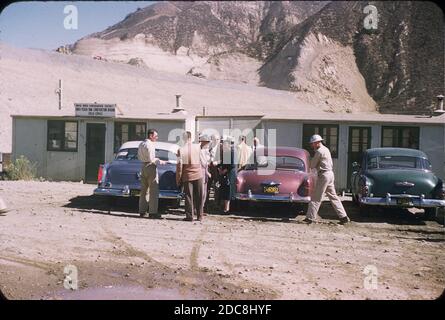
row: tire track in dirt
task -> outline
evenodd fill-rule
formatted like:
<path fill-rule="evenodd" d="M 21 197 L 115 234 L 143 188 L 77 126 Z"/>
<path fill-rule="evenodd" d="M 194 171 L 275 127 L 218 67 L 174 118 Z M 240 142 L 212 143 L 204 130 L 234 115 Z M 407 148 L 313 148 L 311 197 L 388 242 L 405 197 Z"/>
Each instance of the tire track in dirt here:
<path fill-rule="evenodd" d="M 253 288 L 252 292 L 268 292 L 271 299 L 276 299 L 279 297 L 280 293 L 268 286 L 264 284 L 260 284 L 255 281 L 249 280 L 244 277 L 242 277 L 237 273 L 235 269 L 235 265 L 229 262 L 230 260 L 225 253 L 222 246 L 217 246 L 217 257 L 221 260 L 223 265 L 229 269 L 230 275 L 224 276 L 231 279 L 236 281 L 236 285 L 240 286 L 244 288 Z M 220 243 L 224 241 L 223 235 L 231 234 L 233 232 L 230 226 L 228 232 L 217 232 L 217 243 Z M 259 236 L 259 232 L 258 225 L 252 224 L 254 228 L 254 234 L 251 236 L 255 238 Z M 256 270 L 259 271 L 259 269 Z"/>
<path fill-rule="evenodd" d="M 155 263 L 161 266 L 165 267 L 166 266 L 151 257 L 145 252 L 141 250 L 137 249 L 117 235 L 106 227 L 101 225 L 103 232 L 104 231 L 105 235 L 103 239 L 113 244 L 117 247 L 122 248 L 122 251 L 118 252 L 113 251 L 112 253 L 115 255 L 118 255 L 130 257 L 137 257 L 142 259 L 150 263 Z"/>
<path fill-rule="evenodd" d="M 203 243 L 203 239 L 208 230 L 208 226 L 204 224 L 204 227 L 194 241 L 194 244 L 192 248 L 189 260 L 190 267 L 191 271 L 199 271 L 199 266 L 198 262 L 199 254 L 200 249 Z"/>
<path fill-rule="evenodd" d="M 4 256 L 5 255 L 0 255 L 0 267 L 2 260 L 6 261 L 22 265 L 22 266 L 34 268 L 32 272 L 34 275 L 36 270 L 44 271 L 46 275 L 51 276 L 56 276 L 56 277 L 60 276 L 60 272 L 57 272 L 57 267 L 61 267 L 50 263 L 39 262 L 32 260 L 24 258 Z M 5 282 L 4 283 L 5 279 L 2 279 L 0 286 L 0 294 L 4 294 L 5 298 L 12 299 L 16 299 L 13 288 L 12 290 L 10 285 L 7 290 Z M 18 285 L 15 282 L 14 285 Z M 26 274 L 23 275 L 25 278 Z"/>
<path fill-rule="evenodd" d="M 47 271 L 47 270 L 52 268 L 52 265 L 47 263 L 33 261 L 25 258 L 11 257 L 0 255 L 0 260 L 3 260 L 11 262 L 16 263 L 30 267 L 32 267 Z"/>

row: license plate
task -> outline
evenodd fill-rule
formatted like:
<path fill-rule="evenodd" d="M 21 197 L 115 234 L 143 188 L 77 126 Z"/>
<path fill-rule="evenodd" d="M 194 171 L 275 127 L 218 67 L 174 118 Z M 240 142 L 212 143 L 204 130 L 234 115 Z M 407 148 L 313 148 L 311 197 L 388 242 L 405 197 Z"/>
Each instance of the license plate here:
<path fill-rule="evenodd" d="M 131 190 L 130 193 L 131 196 L 140 196 L 140 191 L 138 190 Z"/>
<path fill-rule="evenodd" d="M 409 206 L 413 204 L 411 200 L 407 198 L 400 198 L 402 199 L 397 199 L 397 203 L 398 205 Z"/>
<path fill-rule="evenodd" d="M 264 193 L 269 193 L 274 194 L 279 193 L 279 187 L 277 186 L 264 186 L 263 189 Z"/>

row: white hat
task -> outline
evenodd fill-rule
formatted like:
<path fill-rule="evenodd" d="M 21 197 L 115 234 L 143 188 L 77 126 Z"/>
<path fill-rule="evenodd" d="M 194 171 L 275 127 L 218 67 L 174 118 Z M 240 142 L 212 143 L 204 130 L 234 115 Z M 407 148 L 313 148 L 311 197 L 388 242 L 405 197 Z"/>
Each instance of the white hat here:
<path fill-rule="evenodd" d="M 211 141 L 210 137 L 206 134 L 204 134 L 199 137 L 199 142 L 209 142 Z"/>
<path fill-rule="evenodd" d="M 319 135 L 317 134 L 314 135 L 312 135 L 309 142 L 311 144 L 317 142 L 325 140 Z"/>

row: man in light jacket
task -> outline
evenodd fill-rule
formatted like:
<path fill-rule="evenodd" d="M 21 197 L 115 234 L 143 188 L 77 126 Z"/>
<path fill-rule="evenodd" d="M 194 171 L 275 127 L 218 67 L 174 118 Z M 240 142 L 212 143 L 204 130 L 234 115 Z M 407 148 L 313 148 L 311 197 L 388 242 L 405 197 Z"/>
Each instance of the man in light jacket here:
<path fill-rule="evenodd" d="M 323 196 L 325 193 L 331 202 L 333 207 L 339 218 L 341 225 L 350 222 L 350 220 L 338 196 L 337 196 L 334 184 L 334 180 L 333 163 L 330 151 L 327 147 L 322 144 L 323 138 L 319 135 L 316 134 L 311 137 L 309 142 L 315 153 L 310 163 L 310 168 L 317 170 L 318 177 L 314 192 L 311 196 L 311 201 L 308 206 L 305 222 L 310 223 L 317 221 L 318 211 L 322 201 Z"/>
<path fill-rule="evenodd" d="M 141 191 L 139 199 L 139 213 L 141 217 L 146 218 L 146 217 L 153 218 L 160 218 L 161 216 L 158 212 L 159 190 L 159 179 L 157 167 L 158 164 L 164 165 L 167 161 L 163 161 L 156 157 L 155 150 L 155 143 L 158 138 L 158 132 L 154 129 L 150 129 L 147 134 L 148 138 L 141 142 L 138 148 L 138 159 L 142 161 L 141 176 Z M 149 213 L 147 216 L 147 206 Z"/>

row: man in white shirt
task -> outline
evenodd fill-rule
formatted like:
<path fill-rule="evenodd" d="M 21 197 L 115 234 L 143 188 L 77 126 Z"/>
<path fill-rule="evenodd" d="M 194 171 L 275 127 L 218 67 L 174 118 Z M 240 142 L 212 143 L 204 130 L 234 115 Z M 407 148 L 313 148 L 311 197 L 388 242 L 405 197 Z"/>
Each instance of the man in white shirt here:
<path fill-rule="evenodd" d="M 311 146 L 315 152 L 314 156 L 311 160 L 310 164 L 310 168 L 316 170 L 318 174 L 318 177 L 314 192 L 311 196 L 311 201 L 308 206 L 305 222 L 310 223 L 317 221 L 318 211 L 322 202 L 323 195 L 326 194 L 339 218 L 341 225 L 350 222 L 350 220 L 335 190 L 334 181 L 333 162 L 329 149 L 322 144 L 323 138 L 319 135 L 315 134 L 310 139 Z"/>
<path fill-rule="evenodd" d="M 203 175 L 203 188 L 202 207 L 203 207 L 202 211 L 204 216 L 207 215 L 207 203 L 209 196 L 208 192 L 210 187 L 208 185 L 211 174 L 209 170 L 209 166 L 211 159 L 209 148 L 210 143 L 211 139 L 206 134 L 199 136 L 199 141 L 201 145 L 201 156 L 200 158 Z"/>
<path fill-rule="evenodd" d="M 150 129 L 148 132 L 148 138 L 141 142 L 138 149 L 138 159 L 142 161 L 141 176 L 141 191 L 139 199 L 139 213 L 141 217 L 160 218 L 161 216 L 158 212 L 159 190 L 159 179 L 157 167 L 158 164 L 164 165 L 167 161 L 163 161 L 156 157 L 154 141 L 155 143 L 158 139 L 158 132 L 154 129 Z M 147 213 L 147 207 L 148 209 L 148 216 Z"/>
<path fill-rule="evenodd" d="M 237 169 L 238 171 L 242 169 L 247 165 L 249 161 L 253 151 L 251 147 L 246 144 L 246 136 L 240 136 L 239 141 L 239 143 L 236 148 L 237 154 Z"/>

